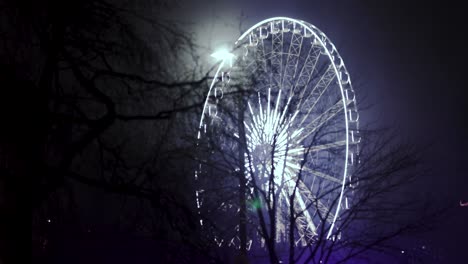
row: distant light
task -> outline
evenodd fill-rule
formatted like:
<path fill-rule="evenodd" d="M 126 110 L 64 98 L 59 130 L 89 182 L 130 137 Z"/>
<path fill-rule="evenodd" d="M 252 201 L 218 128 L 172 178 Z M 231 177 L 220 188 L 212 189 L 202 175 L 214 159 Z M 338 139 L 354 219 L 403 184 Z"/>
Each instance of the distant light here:
<path fill-rule="evenodd" d="M 426 248 L 425 244 L 424 246 L 423 244 L 422 249 L 425 250 Z"/>
<path fill-rule="evenodd" d="M 50 223 L 51 223 L 51 219 L 47 219 L 47 222 Z"/>
<path fill-rule="evenodd" d="M 232 67 L 232 61 L 235 56 L 235 55 L 229 52 L 229 51 L 225 49 L 221 49 L 215 52 L 216 53 L 211 54 L 211 57 L 213 57 L 218 61 L 229 62 L 229 63 Z"/>
<path fill-rule="evenodd" d="M 403 250 L 400 252 L 403 254 L 406 252 Z"/>

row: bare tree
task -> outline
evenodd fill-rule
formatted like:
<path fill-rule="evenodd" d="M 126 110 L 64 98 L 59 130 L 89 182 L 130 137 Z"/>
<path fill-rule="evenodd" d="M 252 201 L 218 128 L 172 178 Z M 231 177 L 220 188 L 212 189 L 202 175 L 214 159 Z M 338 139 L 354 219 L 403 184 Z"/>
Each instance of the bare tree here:
<path fill-rule="evenodd" d="M 347 186 L 360 184 L 354 190 L 352 204 L 337 223 L 331 241 L 327 236 L 330 226 L 328 212 L 321 212 L 317 199 L 311 198 L 298 208 L 296 192 L 301 192 L 302 169 L 295 172 L 295 184 L 289 195 L 289 206 L 279 199 L 285 187 L 276 172 L 285 169 L 275 165 L 275 152 L 280 140 L 276 133 L 270 146 L 249 150 L 249 132 L 243 121 L 249 120 L 247 99 L 257 96 L 245 83 L 224 91 L 225 98 L 234 98 L 230 104 L 218 104 L 218 111 L 225 114 L 236 126 L 225 127 L 226 120 L 213 120 L 205 137 L 197 141 L 198 124 L 213 71 L 200 65 L 192 35 L 175 22 L 164 19 L 162 13 L 170 7 L 168 2 L 129 4 L 124 1 L 115 3 L 101 0 L 83 1 L 50 1 L 27 4 L 12 2 L 2 5 L 1 42 L 0 54 L 2 65 L 1 77 L 8 96 L 3 98 L 1 116 L 7 123 L 0 142 L 2 178 L 0 182 L 2 211 L 1 224 L 3 263 L 13 263 L 20 255 L 14 249 L 20 247 L 19 243 L 6 243 L 15 240 L 15 230 L 9 226 L 20 218 L 21 205 L 32 205 L 34 250 L 46 257 L 50 248 L 58 247 L 61 242 L 60 231 L 72 229 L 81 233 L 94 232 L 103 229 L 87 217 L 90 208 L 104 211 L 103 222 L 112 222 L 104 228 L 152 237 L 161 243 L 161 262 L 188 263 L 194 260 L 220 262 L 220 248 L 238 248 L 244 261 L 248 250 L 253 247 L 252 238 L 264 243 L 271 263 L 278 263 L 287 249 L 289 262 L 345 261 L 372 249 L 382 249 L 386 242 L 406 231 L 414 231 L 414 221 L 403 221 L 408 208 L 405 200 L 390 203 L 386 195 L 407 183 L 418 163 L 413 151 L 404 146 L 394 146 L 392 141 L 378 141 L 381 132 L 367 136 L 361 156 L 361 162 Z M 304 209 L 316 208 L 321 222 L 312 241 L 297 230 L 298 223 L 303 220 Z M 308 153 L 320 141 L 318 137 L 304 147 L 301 168 L 312 159 Z M 398 212 L 403 219 L 396 225 L 384 221 Z M 261 178 L 253 167 L 261 162 L 269 162 L 272 166 L 264 166 Z M 199 180 L 192 186 L 195 166 L 200 165 Z M 194 195 L 203 197 L 203 206 L 195 209 Z M 289 244 L 278 245 L 277 237 L 287 234 Z M 375 225 L 376 229 L 363 235 L 364 226 Z M 32 194 L 32 199 L 25 202 L 21 198 L 26 191 Z M 280 218 L 289 220 L 279 230 L 277 223 Z M 248 79 L 249 84 L 261 84 L 262 80 Z M 322 196 L 336 189 L 319 190 Z M 219 98 L 209 97 L 209 106 Z M 202 154 L 194 155 L 195 144 Z M 96 200 L 82 202 L 91 196 Z M 25 181 L 32 184 L 25 190 Z M 178 258 L 170 258 L 176 251 Z M 341 232 L 342 239 L 334 238 Z"/>
<path fill-rule="evenodd" d="M 424 230 L 430 225 L 427 220 L 437 215 L 437 211 L 429 210 L 423 202 L 414 202 L 399 197 L 415 178 L 424 174 L 419 157 L 421 150 L 411 144 L 399 143 L 396 136 L 385 130 L 364 130 L 352 125 L 358 118 L 353 117 L 356 103 L 353 90 L 347 87 L 343 93 L 332 94 L 333 88 L 339 91 L 338 83 L 343 74 L 334 74 L 330 62 L 322 58 L 324 47 L 308 35 L 283 28 L 288 22 L 280 21 L 254 31 L 247 38 L 246 44 L 233 51 L 239 58 L 232 67 L 222 65 L 209 93 L 199 132 L 200 167 L 196 171 L 196 182 L 200 186 L 196 193 L 199 213 L 204 221 L 203 227 L 220 248 L 239 250 L 241 256 L 247 255 L 246 249 L 251 249 L 251 257 L 266 256 L 272 264 L 287 261 L 294 263 L 341 263 L 364 255 L 373 250 L 394 253 L 393 239 L 409 233 Z M 306 41 L 305 54 L 292 56 L 285 49 Z M 282 46 L 274 41 L 287 38 L 292 42 Z M 343 113 L 349 119 L 346 128 L 339 113 Z M 354 140 L 345 140 L 337 136 L 347 134 Z M 291 57 L 297 57 L 296 63 L 291 63 Z M 342 164 L 353 164 L 352 168 Z M 287 71 L 292 68 L 295 74 Z"/>
<path fill-rule="evenodd" d="M 110 201 L 96 207 L 106 211 L 105 216 L 113 224 L 104 228 L 152 237 L 173 250 L 174 241 L 181 241 L 189 251 L 209 259 L 212 257 L 205 242 L 197 235 L 196 220 L 187 196 L 193 190 L 186 184 L 193 175 L 188 173 L 191 146 L 186 144 L 184 119 L 192 119 L 191 114 L 198 112 L 203 102 L 203 91 L 209 78 L 204 67 L 198 64 L 193 36 L 176 22 L 163 18 L 164 11 L 173 8 L 169 2 L 141 2 L 138 6 L 121 1 L 113 3 L 99 0 L 85 1 L 43 1 L 28 4 L 11 1 L 2 5 L 1 44 L 2 82 L 13 97 L 2 104 L 2 115 L 8 116 L 9 132 L 2 137 L 2 183 L 8 181 L 6 188 L 13 194 L 6 203 L 19 211 L 24 182 L 30 182 L 32 198 L 26 205 L 32 204 L 34 250 L 43 255 L 61 243 L 60 229 L 82 233 L 97 232 L 105 227 L 95 225 L 87 216 L 95 204 L 86 200 L 88 196 Z M 5 242 L 2 246 L 3 263 L 11 263 L 18 255 L 6 245 L 20 246 Z M 2 222 L 2 233 L 6 234 L 9 224 L 19 215 L 8 213 L 12 219 Z M 2 236 L 8 240 L 13 234 Z M 18 116 L 10 116 L 13 110 Z"/>
<path fill-rule="evenodd" d="M 311 149 L 320 144 L 316 141 L 312 141 L 305 151 L 299 169 L 294 177 L 293 187 L 288 193 L 289 204 L 279 203 L 279 197 L 286 186 L 275 172 L 278 168 L 271 166 L 261 175 L 255 168 L 259 153 L 250 154 L 246 135 L 237 137 L 229 136 L 234 131 L 225 131 L 226 124 L 222 122 L 221 126 L 213 124 L 211 132 L 207 132 L 209 147 L 201 151 L 213 154 L 203 158 L 203 168 L 198 177 L 206 177 L 203 183 L 204 204 L 201 209 L 202 214 L 208 222 L 205 226 L 212 226 L 212 239 L 216 240 L 219 247 L 238 249 L 241 255 L 260 256 L 262 251 L 272 263 L 277 263 L 281 260 L 291 263 L 345 263 L 352 259 L 358 259 L 374 252 L 391 255 L 401 254 L 397 239 L 409 235 L 430 230 L 440 217 L 442 210 L 433 207 L 421 200 L 414 200 L 408 192 L 414 181 L 425 174 L 420 157 L 422 149 L 410 143 L 401 143 L 394 133 L 388 130 L 360 130 L 362 137 L 355 167 L 351 177 L 345 183 L 343 195 L 349 198 L 341 206 L 341 211 L 333 227 L 331 215 L 333 210 L 323 210 L 320 200 L 328 195 L 332 205 L 336 204 L 342 194 L 336 190 L 342 186 L 326 185 L 312 196 L 300 180 L 305 177 L 306 171 L 305 164 L 313 159 Z M 313 234 L 307 236 L 301 229 L 304 213 L 313 213 L 319 221 Z M 267 151 L 263 161 L 273 165 L 279 157 L 275 153 L 277 136 L 273 144 Z M 263 246 L 252 246 L 252 253 L 243 253 L 244 242 L 250 250 L 252 243 Z M 278 240 L 278 234 L 283 229 L 287 237 L 286 241 Z M 244 195 L 238 182 L 243 179 L 247 182 Z M 305 196 L 302 207 L 298 203 L 298 192 Z M 245 218 L 245 236 L 240 233 L 243 218 Z M 277 224 L 279 218 L 285 219 L 286 226 Z M 237 132 L 248 133 L 246 128 L 238 128 Z M 245 215 L 242 215 L 243 202 L 247 205 Z M 245 197 L 245 201 L 235 199 L 237 193 L 241 197 Z M 241 96 L 249 97 L 248 93 L 241 93 Z M 237 104 L 236 109 L 246 109 Z M 337 161 L 327 160 L 332 165 Z M 242 151 L 242 155 L 234 155 Z"/>

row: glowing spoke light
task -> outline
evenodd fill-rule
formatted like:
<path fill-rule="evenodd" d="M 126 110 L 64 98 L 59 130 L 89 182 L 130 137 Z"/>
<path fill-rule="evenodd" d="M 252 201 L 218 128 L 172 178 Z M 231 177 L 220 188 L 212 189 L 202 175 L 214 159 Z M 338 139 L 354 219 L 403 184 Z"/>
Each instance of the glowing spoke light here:
<path fill-rule="evenodd" d="M 262 109 L 259 96 L 259 103 L 258 108 L 254 111 L 250 103 L 248 105 L 251 117 L 251 123 L 245 122 L 245 127 L 248 132 L 246 136 L 248 150 L 251 156 L 245 158 L 247 172 L 252 164 L 257 171 L 264 171 L 264 175 L 257 175 L 262 178 L 268 177 L 274 165 L 274 173 L 276 181 L 282 178 L 287 182 L 290 182 L 291 178 L 298 172 L 299 168 L 298 164 L 303 157 L 304 149 L 297 140 L 301 133 L 302 129 L 297 129 L 293 128 L 292 123 L 297 113 L 288 119 L 284 119 L 288 109 L 286 106 L 281 113 L 278 109 L 278 104 L 281 92 L 280 91 L 276 105 L 274 108 L 267 107 L 266 109 Z M 271 90 L 269 88 L 267 105 L 271 105 L 270 98 Z M 249 159 L 253 163 L 249 165 Z"/>

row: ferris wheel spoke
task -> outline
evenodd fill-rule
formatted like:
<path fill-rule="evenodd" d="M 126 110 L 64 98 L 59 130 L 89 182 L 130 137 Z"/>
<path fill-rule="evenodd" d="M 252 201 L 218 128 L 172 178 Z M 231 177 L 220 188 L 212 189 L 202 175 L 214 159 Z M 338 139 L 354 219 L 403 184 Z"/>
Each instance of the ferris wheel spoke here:
<path fill-rule="evenodd" d="M 306 167 L 303 167 L 303 170 L 321 178 L 340 184 L 343 182 L 341 180 L 334 177 L 328 174 L 314 170 L 311 169 Z"/>
<path fill-rule="evenodd" d="M 287 182 L 289 194 L 293 189 L 296 181 L 299 181 L 297 187 L 300 192 L 296 192 L 296 197 L 294 198 L 300 200 L 301 207 L 305 214 L 312 206 L 318 210 L 323 216 L 328 215 L 327 220 L 330 224 L 335 216 L 330 212 L 329 213 L 329 208 L 315 196 L 302 180 L 298 180 L 296 175 L 295 177 L 291 177 L 290 181 Z M 337 182 L 341 185 L 341 180 Z M 328 177 L 334 178 L 333 177 L 328 175 Z M 335 181 L 336 180 L 335 178 L 331 181 Z M 301 210 L 297 212 L 302 213 Z M 308 214 L 310 218 L 309 212 L 306 213 Z M 306 204 L 306 202 L 309 203 L 310 204 Z M 289 200 L 288 203 L 289 205 Z"/>
<path fill-rule="evenodd" d="M 310 239 L 317 234 L 317 228 L 312 219 L 308 210 L 308 207 L 304 201 L 300 193 L 296 192 L 293 200 L 294 202 L 294 210 L 298 215 L 296 223 L 300 237 L 306 237 Z M 288 207 L 291 207 L 290 200 L 290 196 L 288 193 L 291 193 L 294 187 L 293 187 L 295 183 L 291 182 L 286 185 L 288 185 L 288 192 L 286 192 L 284 188 L 281 192 Z"/>
<path fill-rule="evenodd" d="M 310 151 L 308 152 L 317 152 L 323 150 L 338 148 L 346 146 L 346 140 L 340 140 L 342 141 L 338 141 L 330 143 L 318 145 L 311 146 L 308 150 Z"/>
<path fill-rule="evenodd" d="M 326 221 L 331 224 L 333 222 L 334 216 L 327 206 L 322 203 L 320 199 L 319 199 L 314 195 L 312 193 L 308 187 L 307 187 L 303 181 L 299 181 L 298 187 L 300 191 L 300 192 L 306 199 L 309 202 L 314 206 L 321 215 L 321 217 L 326 217 Z"/>
<path fill-rule="evenodd" d="M 304 62 L 296 82 L 292 90 L 293 90 L 294 93 L 296 90 L 300 90 L 302 89 L 302 92 L 300 97 L 302 97 L 305 92 L 306 89 L 303 89 L 304 88 L 306 88 L 309 83 L 312 76 L 314 74 L 317 63 L 320 56 L 320 48 L 321 46 L 313 44 L 312 44 L 309 50 L 307 57 Z"/>
<path fill-rule="evenodd" d="M 288 55 L 285 67 L 284 74 L 282 81 L 282 88 L 290 91 L 289 97 L 291 97 L 293 90 L 294 80 L 296 73 L 299 60 L 299 56 L 301 52 L 303 38 L 301 34 L 293 33 L 291 37 Z"/>
<path fill-rule="evenodd" d="M 306 125 L 307 126 L 303 129 L 306 131 L 301 137 L 298 142 L 300 142 L 311 135 L 312 134 L 316 131 L 328 121 L 338 114 L 339 112 L 343 110 L 344 106 L 343 107 L 343 102 L 340 98 L 340 100 L 332 106 L 326 110 L 319 116 L 313 120 L 313 121 Z"/>
<path fill-rule="evenodd" d="M 267 63 L 261 61 L 259 58 L 258 61 L 254 60 L 248 62 L 244 62 L 243 68 L 244 67 L 250 72 L 258 73 L 254 75 L 244 76 L 242 77 L 246 78 L 250 78 L 255 77 L 256 79 L 254 80 L 258 81 L 258 77 L 259 78 L 263 77 L 264 73 L 264 71 L 265 66 L 263 66 Z M 249 82 L 249 80 L 246 80 L 246 82 Z M 263 73 L 263 74 L 257 74 L 259 73 Z M 241 74 L 242 74 L 242 72 L 238 73 Z M 235 76 L 234 74 L 231 75 Z"/>
<path fill-rule="evenodd" d="M 317 228 L 314 224 L 309 222 L 307 217 L 303 215 L 297 217 L 296 223 L 299 233 L 300 237 L 299 238 L 295 243 L 297 246 L 298 242 L 302 242 L 302 245 L 305 246 L 310 243 L 312 242 L 313 237 L 317 235 Z"/>
<path fill-rule="evenodd" d="M 275 32 L 274 26 L 274 22 L 271 22 L 272 47 L 271 55 L 270 59 L 271 65 L 270 88 L 275 89 L 281 89 L 280 85 L 281 83 L 282 66 L 283 66 L 282 60 L 283 48 L 283 31 L 279 30 Z"/>
<path fill-rule="evenodd" d="M 300 126 L 307 120 L 308 116 L 312 111 L 317 104 L 324 93 L 328 88 L 330 84 L 335 77 L 335 73 L 333 67 L 330 65 L 326 72 L 322 76 L 310 93 L 304 101 L 304 105 L 301 104 L 301 101 L 298 105 L 298 107 L 305 109 L 307 109 L 307 113 L 304 116 L 299 125 Z M 301 100 L 302 102 L 302 97 Z"/>
<path fill-rule="evenodd" d="M 264 41 L 262 38 L 257 45 L 257 47 L 255 53 L 256 61 L 255 59 L 253 63 L 256 64 L 257 68 L 256 71 L 260 73 L 260 75 L 266 74 L 267 72 L 267 65 L 265 47 Z M 255 71 L 250 71 L 253 72 Z"/>

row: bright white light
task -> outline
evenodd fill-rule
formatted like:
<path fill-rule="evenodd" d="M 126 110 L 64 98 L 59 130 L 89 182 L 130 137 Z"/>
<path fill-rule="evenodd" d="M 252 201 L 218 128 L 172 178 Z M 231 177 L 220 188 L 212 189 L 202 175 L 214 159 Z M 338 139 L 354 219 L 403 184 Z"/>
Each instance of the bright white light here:
<path fill-rule="evenodd" d="M 235 56 L 235 55 L 229 52 L 229 51 L 225 49 L 221 49 L 215 52 L 216 53 L 211 54 L 211 57 L 213 57 L 218 61 L 229 62 L 229 65 L 232 66 L 232 61 Z"/>
<path fill-rule="evenodd" d="M 279 179 L 289 183 L 294 175 L 299 171 L 300 167 L 299 163 L 304 153 L 304 149 L 296 140 L 301 134 L 303 128 L 295 129 L 291 127 L 297 113 L 297 111 L 292 117 L 286 118 L 287 107 L 281 112 L 278 107 L 281 96 L 281 90 L 280 90 L 275 107 L 270 107 L 270 88 L 268 94 L 267 108 L 263 109 L 259 98 L 259 102 L 258 109 L 253 109 L 249 102 L 248 105 L 252 119 L 251 123 L 245 123 L 247 142 L 248 149 L 251 155 L 251 161 L 254 165 L 253 170 L 259 172 L 263 172 L 263 175 L 258 176 L 267 178 L 273 167 L 271 162 L 273 157 L 275 184 L 281 185 Z M 249 170 L 249 162 L 246 158 L 246 169 Z"/>

